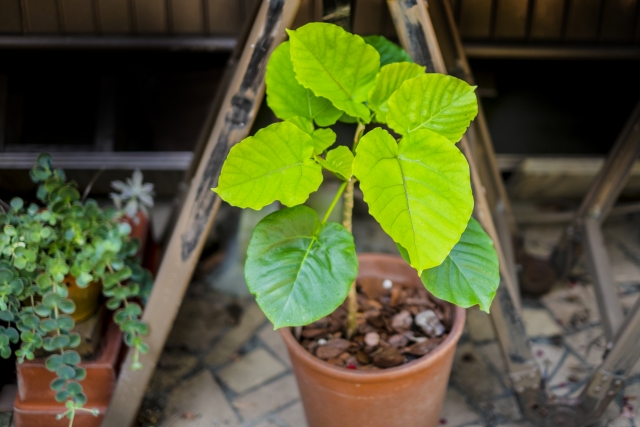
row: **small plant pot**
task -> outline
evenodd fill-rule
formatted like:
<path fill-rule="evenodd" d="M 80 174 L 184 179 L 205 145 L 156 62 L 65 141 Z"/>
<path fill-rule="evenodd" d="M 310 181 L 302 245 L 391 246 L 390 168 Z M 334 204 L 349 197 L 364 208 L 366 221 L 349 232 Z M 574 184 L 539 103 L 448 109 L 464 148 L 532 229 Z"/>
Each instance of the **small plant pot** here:
<path fill-rule="evenodd" d="M 76 306 L 75 312 L 70 315 L 77 324 L 89 318 L 95 314 L 98 308 L 98 305 L 102 290 L 102 284 L 97 282 L 91 282 L 86 288 L 81 288 L 77 285 L 74 277 L 70 275 L 65 278 L 64 282 L 67 286 L 69 294 L 68 298 L 72 300 Z"/>
<path fill-rule="evenodd" d="M 17 427 L 66 427 L 69 423 L 69 419 L 56 420 L 56 416 L 66 410 L 64 403 L 58 403 L 55 399 L 55 392 L 49 388 L 49 384 L 56 376 L 45 367 L 45 358 L 38 358 L 32 361 L 26 361 L 22 364 L 17 365 L 18 379 L 18 392 L 14 405 L 14 419 Z M 101 414 L 97 417 L 86 413 L 78 413 L 77 418 L 74 422 L 74 427 L 99 427 L 114 390 L 117 374 L 119 358 L 122 345 L 122 335 L 117 325 L 110 324 L 103 339 L 102 347 L 96 359 L 82 362 L 80 366 L 86 369 L 87 377 L 81 382 L 88 400 L 85 407 L 90 409 L 97 408 Z"/>
<path fill-rule="evenodd" d="M 131 218 L 127 216 L 122 217 L 122 221 L 130 225 L 131 227 L 131 231 L 130 236 L 139 240 L 140 244 L 139 249 L 136 256 L 141 258 L 145 251 L 149 230 L 150 224 L 148 216 L 142 212 L 139 211 L 136 216 L 136 218 Z"/>
<path fill-rule="evenodd" d="M 281 329 L 281 333 L 289 351 L 300 392 L 309 427 L 434 427 L 438 425 L 456 347 L 464 326 L 465 310 L 451 305 L 453 312 L 453 323 L 450 333 L 438 348 L 418 359 L 398 367 L 375 371 L 357 371 L 336 367 L 316 357 L 303 348 L 293 336 L 290 328 Z M 415 271 L 402 258 L 379 254 L 365 254 L 359 256 L 360 269 L 359 277 L 371 277 L 416 286 L 423 286 Z"/>

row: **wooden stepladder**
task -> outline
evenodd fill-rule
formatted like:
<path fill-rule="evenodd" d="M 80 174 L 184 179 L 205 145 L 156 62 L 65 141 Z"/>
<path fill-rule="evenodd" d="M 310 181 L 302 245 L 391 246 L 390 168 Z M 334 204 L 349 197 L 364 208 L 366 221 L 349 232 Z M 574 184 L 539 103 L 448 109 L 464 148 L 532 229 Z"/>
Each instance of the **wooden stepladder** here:
<path fill-rule="evenodd" d="M 269 55 L 285 37 L 284 29 L 292 25 L 301 0 L 262 0 L 255 14 L 229 63 L 221 94 L 214 109 L 210 126 L 195 156 L 187 181 L 187 186 L 143 320 L 150 324 L 152 330 L 147 338 L 150 351 L 140 359 L 145 369 L 131 372 L 131 354 L 127 356 L 109 409 L 103 423 L 103 427 L 124 427 L 133 425 L 146 388 L 165 343 L 200 254 L 207 234 L 215 218 L 221 200 L 209 189 L 215 186 L 223 162 L 231 146 L 247 136 L 264 95 L 264 74 Z M 478 117 L 458 145 L 469 161 L 476 206 L 475 215 L 494 241 L 500 260 L 501 284 L 490 313 L 498 334 L 514 389 L 524 415 L 540 426 L 580 426 L 593 421 L 606 407 L 622 384 L 625 373 L 630 370 L 640 354 L 640 302 L 627 317 L 612 341 L 611 350 L 578 399 L 552 399 L 544 389 L 540 372 L 532 356 L 520 314 L 520 303 L 513 242 L 518 232 L 497 164 L 481 106 Z M 401 43 L 417 63 L 427 66 L 427 71 L 452 74 L 473 84 L 473 76 L 466 60 L 447 0 L 430 0 L 429 6 L 422 0 L 387 0 Z M 350 0 L 325 0 L 323 4 L 324 20 L 348 27 L 351 10 Z"/>

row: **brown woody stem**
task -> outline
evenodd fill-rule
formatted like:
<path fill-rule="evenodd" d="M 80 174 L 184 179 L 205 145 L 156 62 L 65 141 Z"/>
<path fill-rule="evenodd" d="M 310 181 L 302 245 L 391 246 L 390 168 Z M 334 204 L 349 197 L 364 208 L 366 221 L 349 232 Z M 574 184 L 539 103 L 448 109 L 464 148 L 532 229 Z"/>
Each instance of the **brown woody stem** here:
<path fill-rule="evenodd" d="M 357 301 L 357 297 L 356 282 L 354 281 L 351 286 L 347 300 L 347 339 L 351 339 L 357 328 L 357 312 L 358 308 Z M 352 234 L 352 219 L 354 203 L 354 193 L 355 177 L 352 177 L 348 182 L 343 197 L 343 226 Z M 354 153 L 361 135 L 364 129 L 364 125 L 359 120 L 354 139 L 354 143 L 352 149 Z"/>

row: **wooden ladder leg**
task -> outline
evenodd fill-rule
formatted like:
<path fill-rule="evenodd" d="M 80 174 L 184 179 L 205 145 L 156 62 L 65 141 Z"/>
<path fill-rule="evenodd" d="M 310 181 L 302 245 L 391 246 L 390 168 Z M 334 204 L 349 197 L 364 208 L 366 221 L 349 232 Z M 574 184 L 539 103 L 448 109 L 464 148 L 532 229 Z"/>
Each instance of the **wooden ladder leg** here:
<path fill-rule="evenodd" d="M 146 388 L 161 354 L 204 244 L 205 239 L 216 215 L 220 200 L 210 189 L 216 185 L 221 167 L 231 146 L 247 136 L 264 95 L 264 75 L 268 58 L 273 50 L 285 37 L 285 28 L 291 26 L 300 4 L 300 0 L 263 0 L 262 4 L 245 45 L 233 78 L 228 87 L 218 115 L 187 192 L 167 247 L 142 319 L 150 325 L 150 334 L 144 340 L 149 346 L 149 352 L 141 356 L 142 370 L 131 371 L 132 351 L 128 352 L 108 411 L 102 425 L 106 427 L 123 427 L 133 425 Z"/>

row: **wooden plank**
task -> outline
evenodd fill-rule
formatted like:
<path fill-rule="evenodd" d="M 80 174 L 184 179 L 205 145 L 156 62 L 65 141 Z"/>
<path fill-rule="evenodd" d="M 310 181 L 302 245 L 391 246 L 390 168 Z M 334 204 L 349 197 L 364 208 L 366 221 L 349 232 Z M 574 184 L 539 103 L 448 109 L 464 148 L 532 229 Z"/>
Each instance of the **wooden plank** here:
<path fill-rule="evenodd" d="M 242 27 L 242 19 L 243 17 L 241 3 L 236 0 L 208 0 L 208 15 L 209 31 L 211 34 L 222 35 L 237 35 Z"/>
<path fill-rule="evenodd" d="M 495 37 L 502 39 L 523 39 L 526 34 L 527 16 L 528 12 L 529 0 L 498 0 L 497 4 L 495 30 Z"/>
<path fill-rule="evenodd" d="M 60 33 L 61 31 L 56 0 L 23 0 L 28 33 L 46 33 L 51 34 L 56 33 Z"/>
<path fill-rule="evenodd" d="M 122 34 L 132 32 L 133 27 L 132 22 L 131 6 L 129 0 L 97 0 L 97 4 L 99 20 L 99 25 L 101 33 L 108 34 Z"/>
<path fill-rule="evenodd" d="M 134 0 L 134 13 L 136 25 L 136 32 L 142 34 L 155 34 L 166 33 L 168 30 L 168 25 L 166 5 L 165 0 Z"/>
<path fill-rule="evenodd" d="M 637 5 L 637 0 L 605 0 L 603 10 L 601 36 L 602 41 L 621 42 L 629 42 L 633 40 L 633 33 L 634 29 Z"/>
<path fill-rule="evenodd" d="M 461 0 L 460 7 L 460 18 L 459 27 L 460 33 L 463 38 L 489 38 L 491 34 L 491 22 L 493 5 L 491 0 Z"/>
<path fill-rule="evenodd" d="M 0 17 L 0 33 L 22 33 L 22 22 L 21 9 L 19 0 L 0 0 Z"/>
<path fill-rule="evenodd" d="M 386 0 L 358 0 L 356 3 L 353 18 L 353 32 L 362 35 L 374 35 L 381 34 L 383 29 L 383 25 L 385 21 L 384 13 L 388 11 L 385 5 Z"/>
<path fill-rule="evenodd" d="M 96 27 L 94 19 L 95 17 L 93 6 L 95 4 L 91 1 L 83 0 L 61 0 L 61 11 L 66 33 L 92 33 L 96 31 Z"/>
<path fill-rule="evenodd" d="M 203 9 L 204 5 L 202 0 L 172 0 L 170 4 L 170 10 L 172 26 L 172 32 L 176 34 L 204 34 L 204 13 Z"/>
<path fill-rule="evenodd" d="M 534 0 L 532 21 L 530 33 L 530 38 L 538 40 L 547 40 L 560 39 L 562 35 L 562 29 L 564 13 L 564 2 L 557 0 Z"/>
<path fill-rule="evenodd" d="M 598 34 L 599 16 L 601 4 L 601 0 L 568 0 L 570 3 L 565 37 L 569 40 L 582 41 L 596 41 Z"/>
<path fill-rule="evenodd" d="M 119 377 L 109 409 L 103 422 L 102 427 L 121 427 L 133 425 L 148 383 L 160 356 L 215 216 L 220 200 L 210 189 L 215 187 L 221 167 L 230 147 L 248 135 L 264 95 L 264 76 L 267 60 L 271 52 L 285 37 L 285 29 L 292 24 L 299 5 L 299 0 L 264 0 L 240 56 L 234 55 L 229 64 L 237 63 L 232 79 L 227 89 L 211 133 L 185 197 L 159 269 L 152 292 L 143 315 L 143 320 L 150 325 L 150 334 L 145 339 L 150 351 L 139 359 L 145 368 L 131 372 L 132 351 L 128 352 Z"/>

